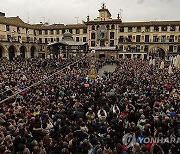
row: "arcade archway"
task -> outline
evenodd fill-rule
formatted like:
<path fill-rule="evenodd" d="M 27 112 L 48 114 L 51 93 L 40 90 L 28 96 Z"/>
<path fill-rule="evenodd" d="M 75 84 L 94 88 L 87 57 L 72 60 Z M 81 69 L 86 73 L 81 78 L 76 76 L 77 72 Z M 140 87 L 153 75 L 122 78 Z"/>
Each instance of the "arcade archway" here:
<path fill-rule="evenodd" d="M 105 54 L 99 54 L 99 58 L 105 58 Z"/>
<path fill-rule="evenodd" d="M 153 57 L 152 58 L 152 59 L 156 58 L 165 59 L 166 53 L 164 49 L 159 47 L 155 47 L 151 49 L 149 53 L 149 56 Z"/>
<path fill-rule="evenodd" d="M 0 59 L 3 58 L 3 54 L 4 50 L 2 46 L 0 44 Z"/>
<path fill-rule="evenodd" d="M 26 56 L 26 47 L 25 46 L 21 46 L 20 49 L 20 56 L 21 58 L 25 58 Z"/>
<path fill-rule="evenodd" d="M 11 60 L 16 57 L 15 56 L 16 49 L 12 44 L 8 49 L 9 59 Z"/>
<path fill-rule="evenodd" d="M 30 50 L 31 52 L 31 58 L 34 58 L 35 56 L 36 49 L 35 46 L 32 46 Z"/>

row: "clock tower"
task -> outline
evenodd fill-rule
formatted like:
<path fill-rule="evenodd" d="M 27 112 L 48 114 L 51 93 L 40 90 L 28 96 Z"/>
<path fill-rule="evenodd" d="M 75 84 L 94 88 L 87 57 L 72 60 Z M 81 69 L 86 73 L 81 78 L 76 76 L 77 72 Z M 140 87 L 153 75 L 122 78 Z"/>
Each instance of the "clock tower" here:
<path fill-rule="evenodd" d="M 99 12 L 99 17 L 101 21 L 105 21 L 109 19 L 110 17 L 111 19 L 111 14 L 107 8 L 106 7 L 104 2 L 101 7 L 102 8 L 98 10 Z"/>

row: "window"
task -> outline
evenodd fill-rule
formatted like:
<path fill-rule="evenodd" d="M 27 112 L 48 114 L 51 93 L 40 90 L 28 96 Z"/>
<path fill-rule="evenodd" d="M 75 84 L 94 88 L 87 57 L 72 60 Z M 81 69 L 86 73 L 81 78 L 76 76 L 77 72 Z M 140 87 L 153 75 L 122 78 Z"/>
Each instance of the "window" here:
<path fill-rule="evenodd" d="M 123 46 L 121 44 L 119 47 L 119 51 L 123 51 Z"/>
<path fill-rule="evenodd" d="M 91 41 L 91 46 L 94 47 L 95 47 L 95 41 Z"/>
<path fill-rule="evenodd" d="M 76 29 L 76 34 L 80 34 L 80 29 Z"/>
<path fill-rule="evenodd" d="M 110 39 L 114 39 L 114 32 L 110 32 Z"/>
<path fill-rule="evenodd" d="M 132 42 L 132 35 L 128 35 L 127 42 Z"/>
<path fill-rule="evenodd" d="M 120 27 L 120 32 L 124 32 L 124 27 Z"/>
<path fill-rule="evenodd" d="M 58 35 L 59 34 L 59 30 L 56 30 L 56 34 Z"/>
<path fill-rule="evenodd" d="M 59 42 L 59 38 L 56 38 L 56 41 Z"/>
<path fill-rule="evenodd" d="M 106 25 L 106 28 L 109 29 L 109 25 Z"/>
<path fill-rule="evenodd" d="M 95 26 L 93 24 L 92 26 L 92 30 L 95 30 Z"/>
<path fill-rule="evenodd" d="M 114 46 L 114 40 L 110 40 L 110 45 L 111 47 Z"/>
<path fill-rule="evenodd" d="M 39 35 L 42 35 L 42 30 L 39 30 Z"/>
<path fill-rule="evenodd" d="M 140 52 L 140 45 L 136 45 L 136 51 L 139 52 Z"/>
<path fill-rule="evenodd" d="M 72 29 L 69 29 L 69 31 L 72 35 Z"/>
<path fill-rule="evenodd" d="M 141 32 L 141 27 L 137 27 L 137 32 Z"/>
<path fill-rule="evenodd" d="M 20 30 L 18 26 L 17 29 L 18 34 Z"/>
<path fill-rule="evenodd" d="M 42 43 L 42 38 L 39 38 L 39 43 Z"/>
<path fill-rule="evenodd" d="M 7 35 L 7 39 L 9 42 L 13 42 L 12 41 L 11 35 Z"/>
<path fill-rule="evenodd" d="M 48 39 L 46 37 L 45 39 L 45 43 L 48 43 Z"/>
<path fill-rule="evenodd" d="M 161 42 L 166 42 L 166 35 L 163 35 L 161 38 Z"/>
<path fill-rule="evenodd" d="M 22 39 L 21 41 L 21 36 L 18 36 L 18 42 L 20 42 L 21 44 Z"/>
<path fill-rule="evenodd" d="M 145 42 L 149 42 L 149 35 L 145 35 Z"/>
<path fill-rule="evenodd" d="M 88 33 L 87 32 L 87 28 L 84 28 L 83 31 L 84 34 Z"/>
<path fill-rule="evenodd" d="M 162 26 L 162 31 L 167 31 L 167 26 Z"/>
<path fill-rule="evenodd" d="M 124 36 L 120 36 L 119 38 L 119 42 L 124 42 Z"/>
<path fill-rule="evenodd" d="M 153 36 L 153 42 L 158 42 L 159 39 L 158 36 Z"/>
<path fill-rule="evenodd" d="M 34 34 L 36 37 L 36 30 L 34 30 Z"/>
<path fill-rule="evenodd" d="M 136 35 L 136 42 L 140 42 L 140 35 Z"/>
<path fill-rule="evenodd" d="M 114 23 L 111 27 L 111 29 L 115 29 Z"/>
<path fill-rule="evenodd" d="M 54 42 L 54 40 L 55 39 L 51 38 L 51 42 Z"/>
<path fill-rule="evenodd" d="M 179 43 L 180 41 L 180 36 L 179 34 L 178 41 Z"/>
<path fill-rule="evenodd" d="M 154 26 L 154 31 L 158 32 L 159 31 L 159 27 L 158 26 Z"/>
<path fill-rule="evenodd" d="M 100 46 L 105 46 L 105 41 L 101 40 L 100 42 Z"/>
<path fill-rule="evenodd" d="M 62 29 L 62 34 L 66 33 L 65 32 L 65 29 Z"/>
<path fill-rule="evenodd" d="M 96 29 L 100 28 L 99 27 L 99 25 L 97 25 Z"/>
<path fill-rule="evenodd" d="M 48 30 L 45 30 L 45 35 L 48 35 Z"/>
<path fill-rule="evenodd" d="M 6 31 L 10 31 L 10 26 L 8 25 L 6 25 Z"/>
<path fill-rule="evenodd" d="M 29 44 L 30 40 L 30 37 L 27 37 L 27 41 Z"/>
<path fill-rule="evenodd" d="M 180 46 L 177 47 L 177 52 L 179 52 L 180 54 Z"/>
<path fill-rule="evenodd" d="M 132 32 L 132 27 L 128 27 L 128 32 Z"/>
<path fill-rule="evenodd" d="M 27 27 L 26 29 L 26 34 L 30 33 L 29 32 L 29 29 Z"/>
<path fill-rule="evenodd" d="M 148 26 L 146 26 L 145 29 L 146 32 L 150 32 L 150 27 Z"/>
<path fill-rule="evenodd" d="M 76 42 L 79 42 L 79 37 L 76 37 Z"/>
<path fill-rule="evenodd" d="M 34 43 L 37 43 L 37 40 L 35 36 L 34 39 Z"/>
<path fill-rule="evenodd" d="M 174 42 L 174 35 L 170 35 L 169 42 Z"/>
<path fill-rule="evenodd" d="M 170 26 L 170 31 L 175 31 L 176 30 L 176 26 Z"/>
<path fill-rule="evenodd" d="M 145 45 L 144 50 L 146 52 L 148 52 L 149 48 L 149 46 L 147 45 Z"/>
<path fill-rule="evenodd" d="M 54 33 L 53 29 L 52 31 L 51 29 L 51 35 L 55 34 Z"/>
<path fill-rule="evenodd" d="M 171 44 L 169 47 L 169 52 L 173 52 L 174 50 L 174 48 Z"/>
<path fill-rule="evenodd" d="M 91 39 L 95 39 L 95 33 L 91 33 Z"/>
<path fill-rule="evenodd" d="M 83 37 L 83 42 L 86 42 L 86 37 Z"/>

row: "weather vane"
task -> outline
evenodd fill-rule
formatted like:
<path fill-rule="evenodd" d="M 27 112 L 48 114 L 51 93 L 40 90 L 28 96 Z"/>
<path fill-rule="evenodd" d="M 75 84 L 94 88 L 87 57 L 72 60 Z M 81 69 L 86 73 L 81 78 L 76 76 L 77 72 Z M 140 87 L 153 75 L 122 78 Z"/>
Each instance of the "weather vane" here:
<path fill-rule="evenodd" d="M 102 9 L 105 9 L 105 3 L 103 1 L 102 5 Z"/>
<path fill-rule="evenodd" d="M 121 8 L 118 13 L 120 17 L 120 19 L 122 19 L 122 15 L 123 11 Z"/>

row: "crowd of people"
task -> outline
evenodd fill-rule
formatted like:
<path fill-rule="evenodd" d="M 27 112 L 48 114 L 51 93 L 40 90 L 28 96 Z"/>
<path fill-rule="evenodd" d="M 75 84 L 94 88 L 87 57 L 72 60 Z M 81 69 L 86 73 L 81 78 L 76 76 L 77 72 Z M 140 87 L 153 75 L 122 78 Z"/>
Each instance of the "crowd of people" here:
<path fill-rule="evenodd" d="M 13 61 L 1 60 L 0 63 L 0 100 L 1 100 L 5 99 L 14 94 L 28 87 L 37 82 L 46 78 L 55 72 L 60 68 L 68 64 L 76 61 L 76 59 L 68 59 L 70 60 L 64 59 L 53 59 L 45 60 L 40 58 L 28 59 L 27 59 L 18 58 Z"/>
<path fill-rule="evenodd" d="M 173 70 L 173 74 L 168 74 L 167 68 L 162 70 L 155 66 L 149 66 L 148 61 L 137 59 L 113 59 L 109 60 L 105 59 L 96 59 L 95 66 L 97 71 L 105 65 L 111 65 L 115 63 L 117 66 L 115 71 L 111 73 L 105 73 L 103 77 L 97 75 L 95 79 L 90 79 L 89 74 L 91 67 L 91 60 L 85 57 L 73 65 L 69 66 L 59 73 L 53 73 L 57 70 L 48 65 L 42 66 L 42 61 L 29 61 L 23 62 L 19 61 L 9 62 L 2 62 L 0 69 L 1 71 L 0 80 L 4 87 L 10 84 L 13 88 L 19 85 L 28 86 L 41 79 L 45 75 L 48 77 L 39 84 L 32 87 L 24 93 L 20 93 L 21 97 L 15 97 L 0 104 L 0 153 L 5 154 L 9 153 L 16 154 L 113 154 L 178 154 L 180 151 L 179 146 L 179 142 L 147 143 L 140 142 L 142 138 L 149 137 L 180 137 L 179 117 L 180 93 L 180 74 L 179 70 Z M 137 139 L 136 143 L 130 147 L 122 141 L 123 136 L 128 133 L 134 133 Z M 21 81 L 24 74 L 27 80 Z M 16 82 L 12 86 L 12 79 Z M 3 88 L 0 92 L 7 90 Z"/>

